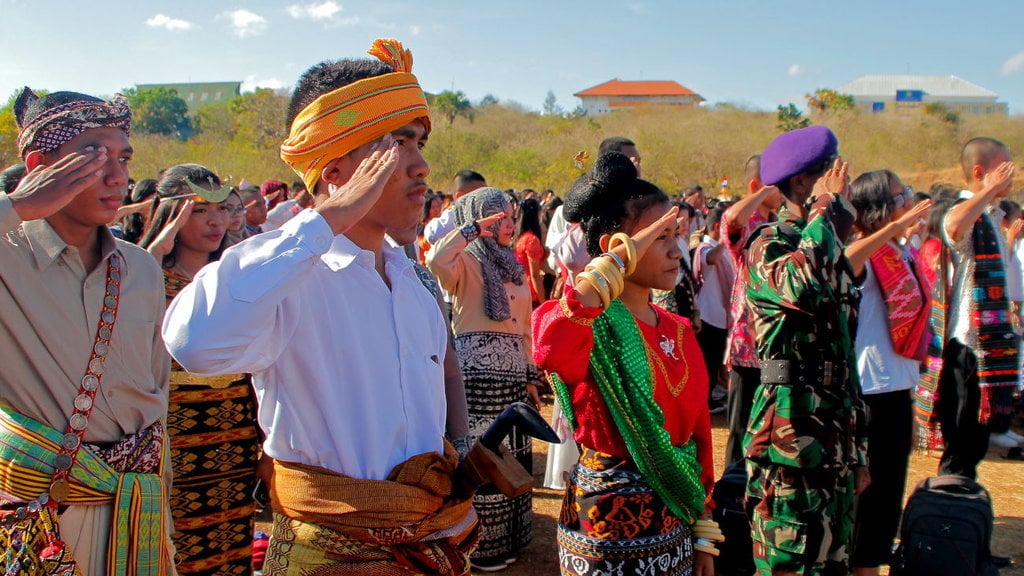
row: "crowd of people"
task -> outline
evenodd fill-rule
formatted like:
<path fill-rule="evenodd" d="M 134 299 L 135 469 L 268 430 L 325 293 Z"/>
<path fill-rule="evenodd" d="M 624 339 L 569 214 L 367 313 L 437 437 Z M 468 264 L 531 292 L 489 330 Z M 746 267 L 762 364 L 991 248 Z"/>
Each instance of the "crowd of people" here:
<path fill-rule="evenodd" d="M 0 289 L 4 369 L 0 379 L 0 561 L 7 574 L 252 574 L 255 509 L 272 508 L 271 537 L 256 566 L 264 574 L 465 574 L 507 569 L 533 539 L 531 415 L 550 397 L 553 427 L 564 442 L 549 447 L 545 484 L 565 491 L 556 536 L 562 574 L 713 574 L 723 534 L 712 518 L 715 470 L 744 469 L 753 561 L 758 574 L 875 574 L 889 562 L 901 515 L 909 458 L 913 447 L 941 451 L 939 473 L 975 477 L 990 445 L 1012 449 L 1024 441 L 1012 428 L 1021 380 L 1021 302 L 1024 298 L 1024 218 L 1008 195 L 1015 169 L 1009 149 L 995 138 L 975 137 L 962 146 L 965 189 L 941 183 L 916 194 L 888 169 L 852 176 L 833 132 L 819 125 L 783 133 L 747 159 L 739 193 L 724 185 L 713 199 L 698 185 L 671 195 L 645 179 L 636 141 L 610 136 L 564 194 L 495 188 L 473 169 L 456 174 L 449 194 L 430 191 L 424 153 L 432 123 L 407 50 L 395 40 L 377 40 L 368 58 L 321 62 L 297 79 L 280 154 L 300 180 L 230 183 L 202 164 L 177 164 L 139 181 L 129 180 L 131 110 L 120 95 L 108 101 L 75 92 L 21 93 L 14 104 L 22 162 L 0 174 Z M 710 417 L 724 411 L 728 432 L 725 454 L 713 454 Z"/>

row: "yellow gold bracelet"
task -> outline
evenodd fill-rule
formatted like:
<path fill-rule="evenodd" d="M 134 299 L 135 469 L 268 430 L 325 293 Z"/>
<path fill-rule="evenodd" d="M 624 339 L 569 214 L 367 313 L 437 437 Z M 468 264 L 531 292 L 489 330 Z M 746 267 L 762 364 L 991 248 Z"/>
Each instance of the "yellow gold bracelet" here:
<path fill-rule="evenodd" d="M 585 270 L 591 270 L 603 276 L 609 283 L 611 300 L 617 299 L 624 289 L 624 276 L 607 258 L 599 257 L 594 259 L 586 266 Z"/>
<path fill-rule="evenodd" d="M 637 255 L 635 243 L 631 237 L 624 233 L 618 232 L 611 236 L 608 247 L 608 251 L 612 251 L 618 244 L 616 242 L 622 244 L 626 249 L 627 253 L 627 257 L 624 263 L 626 267 L 625 277 L 629 277 L 635 271 L 637 263 Z"/>
<path fill-rule="evenodd" d="M 597 291 L 602 304 L 602 308 L 607 309 L 611 302 L 610 295 L 610 287 L 607 280 L 594 271 L 585 271 L 576 275 L 577 282 L 580 280 L 585 280 Z"/>

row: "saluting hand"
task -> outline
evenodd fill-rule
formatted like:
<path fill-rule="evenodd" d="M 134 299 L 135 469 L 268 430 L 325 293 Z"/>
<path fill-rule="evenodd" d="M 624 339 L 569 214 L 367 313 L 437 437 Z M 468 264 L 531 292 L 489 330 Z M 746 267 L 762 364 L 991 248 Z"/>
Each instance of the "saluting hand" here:
<path fill-rule="evenodd" d="M 107 148 L 101 147 L 84 153 L 72 152 L 50 165 L 40 165 L 26 174 L 17 187 L 9 196 L 13 206 L 23 222 L 49 217 L 64 208 L 71 200 L 97 182 L 102 176 L 102 167 L 107 159 Z"/>
<path fill-rule="evenodd" d="M 360 163 L 348 181 L 336 188 L 325 201 L 318 203 L 315 209 L 325 218 L 335 234 L 341 234 L 358 221 L 370 210 L 380 197 L 388 180 L 394 172 L 399 158 L 399 150 L 395 145 L 391 135 L 387 134 L 380 140 L 371 144 L 368 149 L 369 153 Z"/>
<path fill-rule="evenodd" d="M 166 222 L 160 232 L 146 249 L 154 256 L 158 262 L 162 261 L 163 257 L 170 253 L 173 248 L 177 234 L 183 227 L 191 215 L 194 204 L 194 200 L 188 199 L 182 202 L 176 214 Z"/>
<path fill-rule="evenodd" d="M 813 195 L 816 196 L 823 193 L 828 193 L 840 195 L 848 199 L 849 193 L 849 164 L 840 158 L 836 158 L 835 162 L 815 184 L 813 190 Z"/>

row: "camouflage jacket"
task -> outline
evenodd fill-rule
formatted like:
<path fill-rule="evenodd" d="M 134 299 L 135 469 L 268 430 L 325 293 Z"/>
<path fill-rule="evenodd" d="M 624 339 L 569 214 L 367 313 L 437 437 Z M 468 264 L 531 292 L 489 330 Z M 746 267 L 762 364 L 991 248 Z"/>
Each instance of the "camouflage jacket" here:
<path fill-rule="evenodd" d="M 832 195 L 823 195 L 813 202 L 806 222 L 784 208 L 776 224 L 764 226 L 751 236 L 744 275 L 747 298 L 760 361 L 781 360 L 811 365 L 802 372 L 792 374 L 791 381 L 784 384 L 764 384 L 757 389 L 745 443 L 747 456 L 757 462 L 811 469 L 823 469 L 866 464 L 866 436 L 864 407 L 856 368 L 854 344 L 859 293 L 854 287 L 852 270 L 836 232 L 835 221 L 853 218 Z M 827 361 L 833 364 L 828 372 L 819 368 Z"/>

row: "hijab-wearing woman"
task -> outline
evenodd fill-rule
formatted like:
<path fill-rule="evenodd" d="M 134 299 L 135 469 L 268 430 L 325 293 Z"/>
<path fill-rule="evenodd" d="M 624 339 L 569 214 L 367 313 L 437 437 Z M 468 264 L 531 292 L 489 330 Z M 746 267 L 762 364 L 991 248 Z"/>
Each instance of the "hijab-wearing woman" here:
<path fill-rule="evenodd" d="M 229 219 L 226 229 L 225 244 L 225 248 L 235 245 L 251 235 L 245 225 L 246 223 L 246 209 L 241 197 L 236 189 L 233 186 L 225 202 L 227 209 Z"/>
<path fill-rule="evenodd" d="M 455 204 L 455 229 L 439 241 L 428 254 L 427 265 L 452 298 L 453 324 L 459 361 L 465 385 L 471 436 L 477 439 L 509 403 L 526 400 L 539 405 L 537 386 L 539 376 L 533 363 L 530 327 L 531 299 L 522 268 L 511 247 L 513 235 L 512 206 L 506 194 L 495 188 L 481 188 L 461 197 Z M 484 486 L 477 492 L 474 505 L 480 519 L 481 541 L 471 560 L 478 571 L 496 571 L 504 568 L 532 538 L 532 492 L 509 500 L 491 486 Z M 532 450 L 530 438 L 514 432 L 510 437 L 508 448 L 527 471 L 532 471 Z"/>
<path fill-rule="evenodd" d="M 887 564 L 900 519 L 908 463 L 913 437 L 912 388 L 918 382 L 920 362 L 924 359 L 929 311 L 928 283 L 910 248 L 900 245 L 899 240 L 907 229 L 925 216 L 932 205 L 929 199 L 910 207 L 911 196 L 895 174 L 886 169 L 862 174 L 851 185 L 851 202 L 857 210 L 855 228 L 858 238 L 847 246 L 846 252 L 855 273 L 861 280 L 862 297 L 859 310 L 859 323 L 855 344 L 860 381 L 867 412 L 869 466 L 872 482 L 857 498 L 851 564 L 857 576 L 878 575 L 880 564 Z"/>
<path fill-rule="evenodd" d="M 709 412 L 707 403 L 708 377 L 691 322 L 650 303 L 651 289 L 669 290 L 675 286 L 680 267 L 678 211 L 658 187 L 639 178 L 632 162 L 621 153 L 602 154 L 590 173 L 577 180 L 565 199 L 566 218 L 581 223 L 591 261 L 561 299 L 544 302 L 533 315 L 534 357 L 540 367 L 550 372 L 557 395 L 583 451 L 570 476 L 557 528 L 561 574 L 653 574 L 710 576 L 713 572 L 714 541 L 721 538 L 707 505 L 714 476 Z"/>
<path fill-rule="evenodd" d="M 193 376 L 174 363 L 172 367 L 167 425 L 174 476 L 170 498 L 175 527 L 173 536 L 178 558 L 177 571 L 182 574 L 250 575 L 254 503 L 252 494 L 256 479 L 259 439 L 255 405 L 247 376 L 242 374 L 208 377 Z M 221 180 L 211 170 L 196 164 L 183 164 L 166 169 L 157 184 L 159 203 L 150 226 L 140 242 L 162 265 L 168 302 L 190 282 L 204 265 L 218 258 L 225 246 L 225 233 L 230 217 L 229 199 L 238 195 L 221 186 Z"/>

